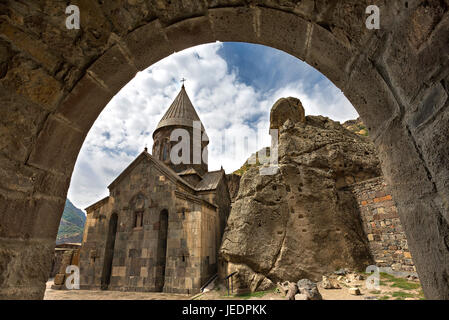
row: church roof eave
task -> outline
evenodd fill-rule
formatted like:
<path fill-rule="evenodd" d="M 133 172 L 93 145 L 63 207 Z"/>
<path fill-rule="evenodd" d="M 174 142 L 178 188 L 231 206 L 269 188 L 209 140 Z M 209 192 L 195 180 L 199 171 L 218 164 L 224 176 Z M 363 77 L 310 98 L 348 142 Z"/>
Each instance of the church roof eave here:
<path fill-rule="evenodd" d="M 95 208 L 100 207 L 109 200 L 109 196 L 107 196 L 90 205 L 84 209 L 86 212 L 90 211 L 92 209 L 97 209 Z"/>
<path fill-rule="evenodd" d="M 115 186 L 132 171 L 132 169 L 138 165 L 142 160 L 146 158 L 150 160 L 154 165 L 168 177 L 172 178 L 172 180 L 180 183 L 189 188 L 193 191 L 196 191 L 194 186 L 191 185 L 186 181 L 180 177 L 170 168 L 144 150 L 125 170 L 123 170 L 121 174 L 115 179 L 111 183 L 108 187 L 109 191 Z"/>

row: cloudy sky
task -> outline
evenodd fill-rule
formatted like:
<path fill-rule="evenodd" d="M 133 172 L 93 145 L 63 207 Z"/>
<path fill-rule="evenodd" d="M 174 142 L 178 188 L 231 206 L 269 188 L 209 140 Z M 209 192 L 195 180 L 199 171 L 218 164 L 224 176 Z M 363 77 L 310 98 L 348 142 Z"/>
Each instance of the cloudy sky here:
<path fill-rule="evenodd" d="M 228 174 L 237 169 L 243 164 L 250 154 L 269 144 L 270 138 L 268 134 L 269 110 L 277 99 L 290 96 L 297 97 L 302 101 L 307 115 L 324 115 L 341 122 L 358 117 L 355 110 L 339 89 L 320 73 L 305 63 L 283 52 L 268 47 L 242 43 L 216 43 L 188 49 L 170 56 L 139 73 L 112 99 L 102 112 L 89 132 L 78 157 L 73 174 L 68 194 L 69 199 L 78 207 L 82 209 L 108 195 L 107 187 L 133 160 L 147 145 L 150 151 L 152 146 L 152 134 L 157 124 L 181 88 L 180 78 L 186 77 L 185 88 L 206 129 L 209 139 L 209 170 L 217 170 L 222 166 Z"/>

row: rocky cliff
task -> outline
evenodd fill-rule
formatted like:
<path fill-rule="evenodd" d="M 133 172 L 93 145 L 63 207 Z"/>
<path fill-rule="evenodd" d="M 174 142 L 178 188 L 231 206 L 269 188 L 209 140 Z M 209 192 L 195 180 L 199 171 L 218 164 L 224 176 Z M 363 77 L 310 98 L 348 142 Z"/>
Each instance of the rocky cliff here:
<path fill-rule="evenodd" d="M 240 184 L 241 175 L 234 173 L 230 174 L 228 174 L 226 175 L 228 187 L 230 195 L 231 200 L 232 204 L 235 200 L 237 196 Z"/>
<path fill-rule="evenodd" d="M 234 271 L 239 271 L 235 279 L 237 287 L 247 287 L 254 291 L 266 288 L 273 282 L 288 280 L 295 281 L 304 278 L 319 280 L 322 274 L 344 267 L 362 271 L 372 260 L 362 225 L 357 204 L 351 192 L 345 189 L 347 185 L 381 175 L 380 166 L 373 145 L 368 138 L 357 135 L 347 130 L 340 124 L 322 116 L 304 116 L 304 111 L 299 100 L 294 98 L 281 99 L 273 106 L 270 117 L 271 127 L 279 129 L 279 172 L 273 175 L 260 175 L 258 166 L 251 167 L 242 175 L 239 190 L 231 211 L 223 238 L 220 254 L 225 266 L 221 271 L 222 274 Z"/>

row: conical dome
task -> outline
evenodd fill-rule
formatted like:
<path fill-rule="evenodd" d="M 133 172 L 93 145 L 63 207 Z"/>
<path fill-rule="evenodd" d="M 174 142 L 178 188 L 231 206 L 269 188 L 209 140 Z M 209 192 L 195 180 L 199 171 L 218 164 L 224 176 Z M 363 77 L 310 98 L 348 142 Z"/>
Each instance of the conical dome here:
<path fill-rule="evenodd" d="M 192 104 L 183 85 L 180 91 L 171 105 L 158 124 L 154 132 L 152 137 L 160 128 L 168 126 L 182 126 L 193 127 L 193 122 L 196 121 L 202 122 L 201 121 Z M 201 130 L 204 131 L 203 125 L 201 122 Z"/>

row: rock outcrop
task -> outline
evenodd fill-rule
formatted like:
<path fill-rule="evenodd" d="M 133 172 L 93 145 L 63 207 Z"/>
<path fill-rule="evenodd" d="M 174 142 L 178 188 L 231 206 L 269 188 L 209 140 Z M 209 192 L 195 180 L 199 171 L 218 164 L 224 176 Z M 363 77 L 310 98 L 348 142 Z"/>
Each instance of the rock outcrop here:
<path fill-rule="evenodd" d="M 237 196 L 239 188 L 241 176 L 237 174 L 233 173 L 226 175 L 228 187 L 230 195 L 231 200 L 232 204 L 235 200 Z"/>
<path fill-rule="evenodd" d="M 270 113 L 270 129 L 277 129 L 280 127 L 288 120 L 292 121 L 294 123 L 305 123 L 305 111 L 299 99 L 291 97 L 287 98 L 282 98 L 277 101 L 273 106 Z"/>
<path fill-rule="evenodd" d="M 297 284 L 298 290 L 301 294 L 306 296 L 307 300 L 322 300 L 322 297 L 318 289 L 317 284 L 313 282 L 308 279 L 302 279 L 297 282 Z"/>
<path fill-rule="evenodd" d="M 380 175 L 380 165 L 376 155 L 374 146 L 369 139 L 350 132 L 337 123 L 323 116 L 308 116 L 301 120 L 304 112 L 298 99 L 288 98 L 277 102 L 272 110 L 271 119 L 277 120 L 271 123 L 270 128 L 279 128 L 279 144 L 278 148 L 279 164 L 278 173 L 273 175 L 259 175 L 259 167 L 251 167 L 242 175 L 239 191 L 229 216 L 220 251 L 221 258 L 228 264 L 222 272 L 241 270 L 239 286 L 246 286 L 253 291 L 260 290 L 258 284 L 275 283 L 285 281 L 297 281 L 304 278 L 320 281 L 322 275 L 344 267 L 357 270 L 363 270 L 372 260 L 361 222 L 357 205 L 351 192 L 344 188 L 348 185 Z M 287 107 L 280 108 L 280 104 Z"/>

